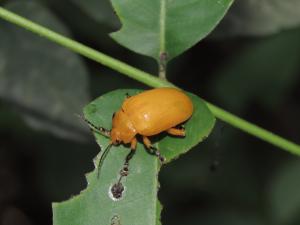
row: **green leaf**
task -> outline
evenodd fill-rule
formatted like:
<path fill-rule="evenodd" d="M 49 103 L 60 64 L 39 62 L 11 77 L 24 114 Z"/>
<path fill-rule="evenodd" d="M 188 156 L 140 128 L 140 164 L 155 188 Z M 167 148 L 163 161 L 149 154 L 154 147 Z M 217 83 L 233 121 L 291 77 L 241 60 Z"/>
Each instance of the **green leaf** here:
<path fill-rule="evenodd" d="M 161 225 L 161 219 L 160 221 L 161 215 L 160 217 L 163 208 L 161 203 L 158 201 L 157 202 L 156 214 L 157 212 L 156 217 L 156 221 L 157 219 L 156 224 L 157 225 Z"/>
<path fill-rule="evenodd" d="M 233 0 L 170 0 L 117 0 L 111 0 L 114 8 L 121 21 L 122 25 L 121 30 L 112 34 L 112 37 L 120 44 L 138 53 L 153 57 L 159 62 L 162 53 L 166 53 L 168 61 L 194 45 L 199 41 L 209 34 L 222 18 L 230 6 Z"/>
<path fill-rule="evenodd" d="M 129 151 L 129 148 L 123 145 L 117 146 L 113 146 L 106 158 L 102 166 L 99 179 L 97 179 L 97 169 L 87 175 L 88 187 L 80 195 L 62 203 L 55 203 L 53 206 L 53 217 L 54 225 L 82 225 L 86 224 L 93 225 L 119 224 L 126 225 L 142 225 L 140 224 L 154 225 L 159 224 L 161 207 L 157 199 L 159 165 L 157 158 L 147 153 L 142 143 L 138 143 L 136 154 L 130 162 L 129 175 L 123 183 L 125 190 L 121 199 L 117 201 L 112 198 L 110 190 L 111 186 L 116 183 L 119 177 L 119 172 L 123 165 L 125 158 Z M 199 98 L 193 94 L 189 94 L 194 104 L 195 111 L 191 119 L 185 124 L 186 132 L 186 138 L 179 138 L 167 136 L 161 136 L 162 140 L 157 140 L 153 143 L 160 148 L 161 152 L 169 161 L 190 149 L 206 137 L 208 136 L 214 125 L 215 119 L 208 109 L 205 103 Z M 127 94 L 134 95 L 140 92 L 140 90 L 124 89 L 110 92 L 98 98 L 85 107 L 84 112 L 85 117 L 95 125 L 110 129 L 113 113 L 119 109 Z M 110 140 L 102 135 L 95 133 L 96 140 L 101 149 L 105 148 L 108 144 Z M 97 165 L 101 152 L 95 161 L 95 165 Z"/>
<path fill-rule="evenodd" d="M 73 115 L 80 112 L 82 107 L 89 101 L 88 82 L 88 73 L 82 60 L 75 54 L 66 49 L 48 41 L 27 31 L 1 20 L 0 23 L 0 36 L 1 40 L 0 45 L 0 98 L 12 106 L 20 113 L 28 124 L 32 127 L 39 130 L 48 131 L 57 136 L 67 138 L 78 139 L 83 137 L 86 131 L 82 125 L 73 122 L 77 118 Z M 43 25 L 66 35 L 69 33 L 65 26 L 46 8 L 39 4 L 33 1 L 27 1 L 25 2 L 14 2 L 6 5 L 7 8 Z"/>
<path fill-rule="evenodd" d="M 216 35 L 221 36 L 255 35 L 264 35 L 273 34 L 282 30 L 295 27 L 300 25 L 300 18 L 299 14 L 300 8 L 300 0 L 244 0 L 242 1 L 236 1 L 216 31 Z"/>

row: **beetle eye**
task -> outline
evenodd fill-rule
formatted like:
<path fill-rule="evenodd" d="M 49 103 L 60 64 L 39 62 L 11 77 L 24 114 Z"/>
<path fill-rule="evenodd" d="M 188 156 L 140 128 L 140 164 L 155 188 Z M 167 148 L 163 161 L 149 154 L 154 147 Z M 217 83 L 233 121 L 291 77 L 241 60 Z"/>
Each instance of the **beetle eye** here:
<path fill-rule="evenodd" d="M 112 116 L 112 120 L 115 116 L 115 111 Z"/>

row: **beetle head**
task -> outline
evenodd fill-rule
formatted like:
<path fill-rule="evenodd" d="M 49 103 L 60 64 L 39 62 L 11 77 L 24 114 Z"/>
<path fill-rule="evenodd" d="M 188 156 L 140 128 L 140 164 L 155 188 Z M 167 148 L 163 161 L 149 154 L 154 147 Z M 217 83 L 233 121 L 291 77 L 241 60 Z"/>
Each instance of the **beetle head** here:
<path fill-rule="evenodd" d="M 111 130 L 111 139 L 113 144 L 116 145 L 120 144 L 122 142 L 120 130 L 119 132 L 118 129 L 114 128 Z"/>
<path fill-rule="evenodd" d="M 117 111 L 119 112 L 116 112 L 113 118 L 112 122 L 111 139 L 113 144 L 116 145 L 121 143 L 122 142 L 126 144 L 131 142 L 135 135 L 136 135 L 136 131 L 127 115 L 121 110 Z"/>

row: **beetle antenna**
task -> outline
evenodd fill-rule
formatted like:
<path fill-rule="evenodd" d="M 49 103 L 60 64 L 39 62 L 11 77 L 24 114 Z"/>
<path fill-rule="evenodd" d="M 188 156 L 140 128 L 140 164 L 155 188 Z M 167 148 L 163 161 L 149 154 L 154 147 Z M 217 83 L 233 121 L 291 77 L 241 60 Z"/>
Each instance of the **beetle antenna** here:
<path fill-rule="evenodd" d="M 97 132 L 106 137 L 110 137 L 110 131 L 102 127 L 99 127 L 95 125 L 87 119 L 82 115 L 78 114 L 75 115 L 77 116 L 84 121 L 90 126 L 91 130 Z"/>
<path fill-rule="evenodd" d="M 98 165 L 97 178 L 98 179 L 99 179 L 100 171 L 104 161 L 107 155 L 113 144 L 111 141 L 109 144 L 105 149 L 103 153 L 100 158 Z"/>

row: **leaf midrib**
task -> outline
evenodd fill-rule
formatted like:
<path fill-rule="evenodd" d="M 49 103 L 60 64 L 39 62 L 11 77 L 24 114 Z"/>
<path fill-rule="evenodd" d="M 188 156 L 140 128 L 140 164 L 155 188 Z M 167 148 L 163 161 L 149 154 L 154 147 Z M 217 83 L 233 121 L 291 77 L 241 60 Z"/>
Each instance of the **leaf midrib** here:
<path fill-rule="evenodd" d="M 166 0 L 160 0 L 160 8 L 159 27 L 160 27 L 159 32 L 160 32 L 159 37 L 159 42 L 160 46 L 158 58 L 160 58 L 161 53 L 164 53 L 165 51 L 165 36 L 166 30 L 165 32 L 166 16 Z"/>

